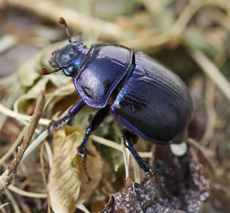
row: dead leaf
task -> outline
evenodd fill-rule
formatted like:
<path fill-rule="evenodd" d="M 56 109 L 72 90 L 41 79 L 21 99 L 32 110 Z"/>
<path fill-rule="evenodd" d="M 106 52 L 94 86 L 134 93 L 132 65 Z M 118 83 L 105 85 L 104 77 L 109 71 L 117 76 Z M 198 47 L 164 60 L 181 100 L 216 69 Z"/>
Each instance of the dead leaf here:
<path fill-rule="evenodd" d="M 117 193 L 110 196 L 110 200 L 108 204 L 106 205 L 105 209 L 100 212 L 101 213 L 116 213 L 120 212 L 131 213 L 150 212 L 148 213 L 155 212 L 160 212 L 179 213 L 184 211 L 177 210 L 165 205 L 167 203 L 162 199 L 161 198 L 161 190 L 159 187 L 159 185 L 154 182 L 150 179 L 146 179 L 140 184 L 135 183 L 130 179 L 127 180 L 128 185 L 120 192 Z"/>
<path fill-rule="evenodd" d="M 59 47 L 63 46 L 66 42 L 67 41 L 61 41 L 63 42 L 56 43 L 45 48 L 38 53 L 20 66 L 17 72 L 17 77 L 21 88 L 24 92 L 24 94 L 19 97 L 16 102 L 15 105 L 18 110 L 23 110 L 24 112 L 27 105 L 27 101 L 32 99 L 36 99 L 41 90 L 46 90 L 48 83 L 51 82 L 56 88 L 60 87 L 64 85 L 72 79 L 67 78 L 63 78 L 63 76 L 59 74 L 50 75 L 44 76 L 42 76 L 41 71 L 42 67 L 46 67 L 49 68 L 50 66 L 48 62 L 51 57 L 52 53 L 52 50 L 53 51 Z"/>
<path fill-rule="evenodd" d="M 159 213 L 166 212 L 188 212 L 193 213 L 198 212 L 202 202 L 209 196 L 209 188 L 210 182 L 213 178 L 213 171 L 210 166 L 210 160 L 193 140 L 193 143 L 189 140 L 187 153 L 182 156 L 175 156 L 171 151 L 169 146 L 155 145 L 154 154 L 154 167 L 160 172 L 155 175 L 156 180 L 147 177 L 139 184 L 135 183 L 129 179 L 127 180 L 125 188 L 121 191 L 110 196 L 110 200 L 109 202 L 101 213 L 116 212 L 126 212 L 130 213 L 149 212 L 154 212 Z"/>
<path fill-rule="evenodd" d="M 68 212 L 74 212 L 76 204 L 81 204 L 90 198 L 91 195 L 98 185 L 101 179 L 102 175 L 102 161 L 100 156 L 90 140 L 87 145 L 87 148 L 95 157 L 88 155 L 87 160 L 86 166 L 92 181 L 89 182 L 87 177 L 83 170 L 82 161 L 79 161 L 76 156 L 77 150 L 83 139 L 84 131 L 81 127 L 77 126 L 73 127 L 67 127 L 67 126 L 54 133 L 53 144 L 53 156 L 52 167 L 50 171 L 49 177 L 48 188 L 52 208 L 54 212 L 59 212 L 63 213 Z"/>

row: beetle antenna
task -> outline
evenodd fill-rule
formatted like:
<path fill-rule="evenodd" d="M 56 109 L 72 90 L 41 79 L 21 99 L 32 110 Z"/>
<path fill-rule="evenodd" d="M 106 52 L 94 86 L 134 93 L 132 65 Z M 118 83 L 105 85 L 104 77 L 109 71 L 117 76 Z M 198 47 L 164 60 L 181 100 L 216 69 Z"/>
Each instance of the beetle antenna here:
<path fill-rule="evenodd" d="M 68 26 L 64 18 L 62 17 L 60 17 L 59 22 L 61 24 L 65 26 L 66 30 L 67 36 L 69 43 L 71 43 L 71 36 L 68 29 Z"/>
<path fill-rule="evenodd" d="M 48 75 L 54 72 L 56 72 L 60 70 L 61 69 L 57 69 L 50 71 L 49 72 L 46 68 L 42 68 L 41 74 L 44 75 Z"/>

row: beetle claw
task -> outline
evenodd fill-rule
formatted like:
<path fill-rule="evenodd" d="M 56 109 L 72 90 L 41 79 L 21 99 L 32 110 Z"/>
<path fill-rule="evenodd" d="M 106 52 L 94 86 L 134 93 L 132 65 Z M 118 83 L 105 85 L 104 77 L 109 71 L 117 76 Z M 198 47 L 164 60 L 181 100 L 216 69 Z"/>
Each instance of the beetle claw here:
<path fill-rule="evenodd" d="M 84 171 L 88 179 L 88 181 L 91 181 L 92 180 L 89 175 L 86 165 L 87 154 L 88 154 L 95 157 L 95 155 L 94 155 L 88 151 L 84 145 L 79 147 L 79 151 L 78 151 L 77 155 L 81 156 L 83 159 L 83 165 Z"/>
<path fill-rule="evenodd" d="M 162 173 L 159 169 L 151 168 L 149 165 L 146 172 L 145 170 L 145 174 L 148 175 L 150 175 L 152 177 L 156 175 L 157 174 L 161 174 Z"/>
<path fill-rule="evenodd" d="M 59 125 L 58 126 L 58 121 L 52 121 L 49 126 L 48 129 L 49 129 L 49 133 L 51 133 L 58 129 Z"/>
<path fill-rule="evenodd" d="M 52 121 L 49 126 L 48 129 L 49 129 L 49 133 L 51 133 L 56 130 L 57 130 L 63 126 L 71 119 L 71 115 L 69 114 L 66 115 L 66 116 L 61 119 L 56 121 Z"/>

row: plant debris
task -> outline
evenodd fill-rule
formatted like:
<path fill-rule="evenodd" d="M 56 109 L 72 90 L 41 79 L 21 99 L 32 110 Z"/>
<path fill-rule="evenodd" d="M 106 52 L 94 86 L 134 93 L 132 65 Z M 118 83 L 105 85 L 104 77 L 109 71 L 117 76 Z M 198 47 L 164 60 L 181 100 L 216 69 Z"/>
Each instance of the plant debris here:
<path fill-rule="evenodd" d="M 56 212 L 148 212 L 230 212 L 230 183 L 229 179 L 230 141 L 230 106 L 229 102 L 230 58 L 230 28 L 229 21 L 230 13 L 229 0 L 190 0 L 156 0 L 152 1 L 142 0 L 124 0 L 50 1 L 40 0 L 33 4 L 28 4 L 28 0 L 7 0 L 0 3 L 0 35 L 0 67 L 0 161 L 1 179 L 16 156 L 17 150 L 34 111 L 37 98 L 41 90 L 45 91 L 45 104 L 43 114 L 36 127 L 30 143 L 24 154 L 28 156 L 17 168 L 17 174 L 12 168 L 14 181 L 0 196 L 0 212 L 47 212 L 52 210 Z M 87 107 L 72 119 L 71 127 L 65 126 L 49 137 L 47 129 L 52 117 L 63 116 L 70 106 L 81 100 L 70 80 L 59 73 L 46 76 L 41 75 L 42 66 L 49 69 L 49 61 L 52 51 L 68 43 L 65 31 L 58 23 L 59 17 L 64 17 L 68 23 L 71 36 L 81 35 L 85 45 L 89 46 L 93 43 L 118 43 L 138 51 L 143 51 L 177 73 L 187 84 L 191 93 L 194 107 L 193 117 L 189 125 L 187 137 L 180 152 L 172 153 L 170 146 L 159 146 L 141 139 L 135 146 L 148 163 L 158 171 L 155 177 L 146 176 L 137 165 L 131 166 L 124 162 L 118 125 L 113 116 L 109 116 L 91 136 L 89 146 L 96 157 L 87 156 L 87 169 L 93 181 L 88 182 L 83 170 L 81 159 L 76 157 L 77 149 L 81 141 L 85 130 L 95 112 Z M 129 178 L 125 181 L 127 173 Z"/>

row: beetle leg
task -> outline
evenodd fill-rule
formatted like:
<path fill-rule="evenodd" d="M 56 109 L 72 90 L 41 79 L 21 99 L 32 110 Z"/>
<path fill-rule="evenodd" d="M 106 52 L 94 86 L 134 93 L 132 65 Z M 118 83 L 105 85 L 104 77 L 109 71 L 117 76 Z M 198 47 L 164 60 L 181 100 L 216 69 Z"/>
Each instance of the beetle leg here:
<path fill-rule="evenodd" d="M 156 171 L 149 166 L 140 156 L 134 148 L 133 145 L 134 141 L 135 143 L 137 139 L 137 135 L 129 131 L 125 131 L 123 134 L 124 141 L 125 145 L 129 150 L 132 154 L 133 156 L 136 160 L 140 167 L 144 170 L 146 174 L 150 174 L 151 176 L 155 174 L 158 171 Z"/>
<path fill-rule="evenodd" d="M 69 110 L 68 114 L 61 119 L 57 121 L 52 121 L 49 126 L 49 133 L 51 133 L 55 130 L 59 129 L 60 128 L 65 124 L 74 116 L 80 111 L 85 104 L 83 101 L 80 101 Z"/>
<path fill-rule="evenodd" d="M 91 179 L 86 168 L 86 162 L 87 154 L 94 156 L 93 154 L 89 152 L 86 148 L 87 142 L 90 135 L 102 122 L 108 114 L 110 110 L 110 106 L 108 104 L 106 107 L 99 110 L 94 117 L 90 124 L 86 130 L 86 132 L 83 140 L 80 146 L 77 154 L 83 158 L 83 162 L 84 170 L 90 182 Z"/>

